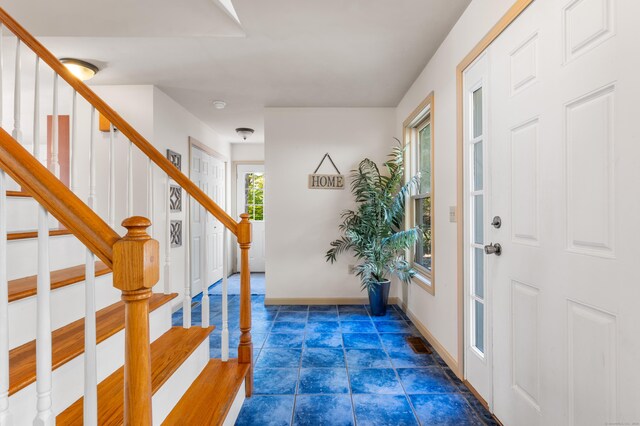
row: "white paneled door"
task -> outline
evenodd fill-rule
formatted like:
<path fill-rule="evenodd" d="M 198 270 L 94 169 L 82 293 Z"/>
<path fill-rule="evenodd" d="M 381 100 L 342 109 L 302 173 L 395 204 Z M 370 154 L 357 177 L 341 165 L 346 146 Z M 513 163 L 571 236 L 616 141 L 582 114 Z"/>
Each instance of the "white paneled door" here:
<path fill-rule="evenodd" d="M 500 243 L 502 255 L 484 254 L 484 291 L 488 299 L 485 333 L 491 336 L 487 350 L 493 367 L 491 379 L 477 382 L 498 418 L 506 425 L 591 425 L 638 424 L 640 420 L 640 282 L 639 263 L 640 211 L 640 140 L 637 129 L 640 93 L 640 56 L 637 44 L 640 2 L 625 0 L 536 0 L 485 52 L 484 122 L 488 127 L 484 150 L 485 198 L 482 244 Z M 469 141 L 466 159 L 468 187 L 473 184 L 473 151 Z M 467 293 L 466 324 L 473 324 L 477 311 L 473 312 L 474 293 Z M 473 229 L 473 205 L 466 199 L 467 227 Z M 473 131 L 473 111 L 464 111 L 468 131 Z M 495 216 L 502 218 L 500 227 L 490 225 Z M 467 256 L 472 271 L 475 257 Z M 467 333 L 467 343 L 472 344 L 474 338 Z M 466 359 L 474 354 L 467 348 Z"/>
<path fill-rule="evenodd" d="M 192 295 L 196 295 L 204 289 L 222 278 L 223 266 L 223 225 L 210 214 L 206 213 L 203 207 L 191 198 L 190 210 L 191 214 L 191 269 Z M 214 201 L 224 209 L 225 205 L 225 183 L 226 179 L 225 162 L 208 154 L 195 146 L 191 148 L 191 179 Z"/>

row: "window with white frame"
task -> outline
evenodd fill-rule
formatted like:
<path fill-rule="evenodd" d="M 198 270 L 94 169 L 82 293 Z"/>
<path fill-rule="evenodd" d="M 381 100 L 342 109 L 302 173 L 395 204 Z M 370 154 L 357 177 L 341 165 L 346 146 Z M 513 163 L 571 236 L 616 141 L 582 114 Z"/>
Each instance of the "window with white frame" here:
<path fill-rule="evenodd" d="M 413 254 L 413 264 L 418 273 L 430 279 L 433 271 L 432 259 L 433 254 L 432 247 L 432 135 L 431 116 L 428 115 L 413 128 L 413 141 L 415 145 L 413 150 L 415 171 L 419 176 L 417 188 L 412 198 L 413 225 L 420 229 L 422 238 L 416 245 Z"/>

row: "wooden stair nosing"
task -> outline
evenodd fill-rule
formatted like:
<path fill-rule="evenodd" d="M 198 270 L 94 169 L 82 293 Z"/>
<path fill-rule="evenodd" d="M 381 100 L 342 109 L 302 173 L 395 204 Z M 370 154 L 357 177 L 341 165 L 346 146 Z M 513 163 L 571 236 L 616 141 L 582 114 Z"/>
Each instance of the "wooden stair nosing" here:
<path fill-rule="evenodd" d="M 12 231 L 7 233 L 7 240 L 10 241 L 27 239 L 38 238 L 38 230 L 26 230 L 24 231 Z M 69 230 L 64 228 L 56 228 L 54 229 L 50 229 L 49 234 L 50 237 L 59 236 L 70 235 L 73 233 Z"/>
<path fill-rule="evenodd" d="M 52 332 L 52 371 L 84 353 L 84 317 Z M 10 376 L 9 396 L 14 394 L 32 383 L 36 381 L 36 341 L 33 340 L 11 350 L 9 354 Z M 100 310 L 96 314 L 96 345 L 124 329 L 124 302 L 118 302 Z M 176 293 L 166 295 L 155 293 L 150 300 L 150 312 L 154 311 L 176 297 Z"/>
<path fill-rule="evenodd" d="M 226 417 L 249 369 L 249 364 L 239 364 L 236 358 L 223 363 L 220 359 L 212 359 L 201 373 L 191 385 L 164 421 L 162 426 L 177 425 L 221 425 Z"/>
<path fill-rule="evenodd" d="M 85 279 L 85 265 L 81 265 L 50 272 L 51 290 L 57 289 L 86 280 Z M 8 300 L 10 303 L 21 299 L 33 296 L 37 294 L 37 275 L 34 275 L 9 281 L 8 286 L 9 290 L 8 295 Z M 112 272 L 104 263 L 99 261 L 95 263 L 95 273 L 96 277 L 105 275 Z"/>
<path fill-rule="evenodd" d="M 7 190 L 6 192 L 6 196 L 9 197 L 31 198 L 33 197 L 27 193 L 23 191 Z"/>
<path fill-rule="evenodd" d="M 151 344 L 152 384 L 152 394 L 156 393 L 171 376 L 211 333 L 215 327 L 211 326 L 207 328 L 193 327 L 186 329 L 179 327 L 173 327 Z M 108 425 L 121 425 L 123 421 L 124 385 L 124 367 L 121 367 L 98 385 L 98 422 L 101 426 Z M 83 398 L 80 398 L 56 417 L 56 424 L 68 426 L 75 425 L 82 426 L 83 412 Z"/>

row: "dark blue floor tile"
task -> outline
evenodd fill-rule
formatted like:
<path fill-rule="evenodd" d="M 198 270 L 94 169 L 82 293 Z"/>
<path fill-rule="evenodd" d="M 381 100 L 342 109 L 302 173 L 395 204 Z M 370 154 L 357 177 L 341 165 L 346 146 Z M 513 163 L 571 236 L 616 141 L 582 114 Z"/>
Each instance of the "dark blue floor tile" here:
<path fill-rule="evenodd" d="M 388 354 L 395 368 L 422 367 L 430 366 L 435 364 L 434 359 L 428 354 L 421 354 L 415 353 L 410 349 L 403 350 L 388 350 Z"/>
<path fill-rule="evenodd" d="M 370 317 L 366 311 L 361 312 L 357 311 L 345 311 L 347 312 L 340 311 L 339 315 L 340 321 L 371 321 Z"/>
<path fill-rule="evenodd" d="M 295 394 L 299 371 L 298 368 L 284 369 L 256 368 L 254 371 L 254 394 L 257 395 L 265 394 L 272 395 L 282 395 Z"/>
<path fill-rule="evenodd" d="M 476 425 L 481 425 L 482 423 L 475 415 L 473 411 L 462 396 L 456 393 L 451 394 L 440 394 L 412 395 L 410 398 L 418 417 L 423 424 L 434 425 L 449 425 L 453 426 Z"/>
<path fill-rule="evenodd" d="M 256 364 L 256 368 L 294 368 L 299 367 L 301 353 L 301 349 L 285 349 L 263 348 Z"/>
<path fill-rule="evenodd" d="M 313 348 L 305 348 L 302 355 L 302 368 L 345 367 L 344 351 L 341 349 Z"/>
<path fill-rule="evenodd" d="M 307 320 L 308 312 L 288 311 L 279 311 L 275 319 L 276 322 L 288 321 L 301 322 L 306 322 Z"/>
<path fill-rule="evenodd" d="M 380 340 L 377 334 L 369 333 L 353 333 L 349 334 L 343 334 L 344 347 L 348 348 L 381 348 Z"/>
<path fill-rule="evenodd" d="M 411 347 L 408 343 L 406 339 L 412 335 L 408 333 L 384 333 L 380 334 L 380 338 L 384 347 L 388 349 L 411 349 Z"/>
<path fill-rule="evenodd" d="M 419 426 L 414 414 L 409 403 L 404 395 L 353 395 L 353 402 L 358 426 Z"/>
<path fill-rule="evenodd" d="M 289 311 L 308 311 L 309 309 L 309 305 L 281 305 L 279 308 L 280 312 Z"/>
<path fill-rule="evenodd" d="M 312 305 L 308 308 L 310 312 L 337 312 L 337 306 L 335 305 Z"/>
<path fill-rule="evenodd" d="M 346 349 L 346 355 L 347 363 L 349 368 L 388 368 L 392 367 L 389 359 L 385 351 L 381 349 L 352 349 Z"/>
<path fill-rule="evenodd" d="M 304 333 L 305 329 L 305 322 L 275 322 L 271 328 L 271 332 L 276 333 Z"/>
<path fill-rule="evenodd" d="M 305 337 L 305 347 L 312 348 L 341 348 L 343 343 L 342 340 L 342 335 L 339 333 L 324 333 L 308 332 Z"/>
<path fill-rule="evenodd" d="M 339 324 L 343 333 L 375 333 L 376 329 L 371 321 L 343 321 Z"/>
<path fill-rule="evenodd" d="M 379 333 L 409 333 L 411 329 L 408 324 L 404 321 L 379 321 L 375 323 L 376 328 Z"/>
<path fill-rule="evenodd" d="M 267 338 L 264 344 L 264 348 L 301 348 L 304 340 L 304 334 L 294 333 L 271 333 Z"/>
<path fill-rule="evenodd" d="M 427 368 L 418 368 L 398 369 L 397 371 L 401 381 L 407 394 L 449 393 L 459 390 L 455 385 L 439 367 L 429 367 Z"/>
<path fill-rule="evenodd" d="M 311 311 L 309 313 L 308 320 L 311 321 L 338 321 L 338 315 L 336 311 L 321 312 Z"/>
<path fill-rule="evenodd" d="M 268 333 L 271 329 L 273 326 L 273 322 L 262 321 L 258 320 L 259 321 L 252 322 L 252 330 L 251 328 L 252 333 Z"/>
<path fill-rule="evenodd" d="M 338 305 L 338 309 L 341 313 L 344 312 L 355 312 L 366 313 L 366 309 L 365 305 Z"/>
<path fill-rule="evenodd" d="M 298 395 L 296 398 L 294 418 L 293 426 L 350 426 L 354 425 L 352 406 L 350 395 Z"/>
<path fill-rule="evenodd" d="M 309 321 L 306 326 L 306 331 L 314 333 L 334 333 L 340 331 L 340 324 L 336 321 Z"/>
<path fill-rule="evenodd" d="M 246 399 L 240 412 L 235 426 L 289 426 L 292 418 L 294 402 L 294 395 L 289 396 L 255 396 Z"/>
<path fill-rule="evenodd" d="M 314 368 L 306 369 L 304 368 L 300 370 L 300 375 L 298 389 L 298 394 L 332 394 L 349 393 L 349 385 L 346 368 Z"/>
<path fill-rule="evenodd" d="M 376 322 L 381 321 L 388 321 L 405 320 L 405 317 L 400 313 L 396 311 L 396 310 L 389 307 L 387 310 L 386 314 L 382 316 L 371 316 L 372 320 Z"/>
<path fill-rule="evenodd" d="M 360 369 L 349 368 L 349 377 L 353 394 L 403 394 L 403 389 L 397 377 L 395 372 L 392 368 Z"/>

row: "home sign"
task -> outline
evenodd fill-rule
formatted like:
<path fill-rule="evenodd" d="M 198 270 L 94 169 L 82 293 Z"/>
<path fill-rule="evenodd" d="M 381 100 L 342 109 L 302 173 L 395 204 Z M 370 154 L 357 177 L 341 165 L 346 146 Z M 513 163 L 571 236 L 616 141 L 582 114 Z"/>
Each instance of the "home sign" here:
<path fill-rule="evenodd" d="M 309 189 L 344 189 L 345 181 L 345 177 L 340 172 L 327 152 L 314 172 L 315 173 L 309 175 L 308 180 Z M 337 174 L 317 174 L 325 159 L 328 158 Z"/>

